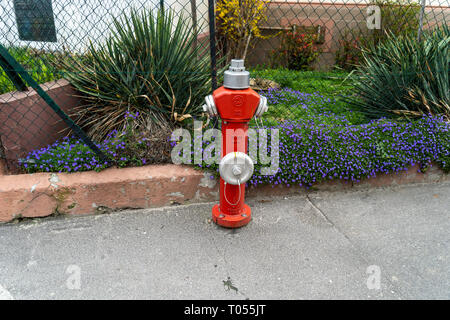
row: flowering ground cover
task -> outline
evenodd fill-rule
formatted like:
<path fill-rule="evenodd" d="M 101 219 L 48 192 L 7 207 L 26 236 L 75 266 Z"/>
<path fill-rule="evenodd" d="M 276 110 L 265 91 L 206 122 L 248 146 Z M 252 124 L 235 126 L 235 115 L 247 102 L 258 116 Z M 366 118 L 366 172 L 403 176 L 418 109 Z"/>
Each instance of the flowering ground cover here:
<path fill-rule="evenodd" d="M 316 93 L 306 93 L 296 90 L 286 88 L 267 92 L 270 108 L 262 123 L 252 123 L 260 128 L 279 129 L 280 142 L 279 146 L 280 160 L 278 171 L 271 175 L 260 174 L 261 164 L 255 165 L 255 173 L 248 183 L 252 185 L 265 184 L 304 185 L 309 186 L 318 182 L 333 179 L 343 179 L 356 182 L 362 179 L 390 172 L 396 172 L 407 169 L 414 164 L 419 164 L 423 172 L 434 162 L 446 171 L 450 171 L 450 124 L 441 117 L 424 116 L 415 121 L 379 119 L 369 122 L 359 113 L 352 111 L 337 103 L 335 98 Z M 150 162 L 139 150 L 151 147 L 145 139 L 130 139 L 130 133 L 113 131 L 98 147 L 110 157 L 110 161 L 102 161 L 85 145 L 81 141 L 74 139 L 66 139 L 30 153 L 21 163 L 23 169 L 27 172 L 72 172 L 103 169 L 114 164 L 120 167 L 143 165 Z M 218 166 L 203 164 L 196 167 L 217 172 Z M 269 135 L 269 152 L 271 152 Z"/>
<path fill-rule="evenodd" d="M 96 144 L 99 149 L 112 159 L 109 161 L 103 161 L 85 144 L 80 139 L 66 137 L 61 141 L 57 141 L 51 145 L 31 152 L 23 159 L 22 158 L 19 162 L 24 171 L 29 173 L 38 172 L 76 172 L 93 170 L 98 171 L 106 168 L 115 163 L 119 166 L 134 165 L 141 165 L 145 164 L 145 159 L 132 159 L 122 154 L 126 147 L 126 144 L 122 134 L 116 131 L 112 131 L 102 143 Z"/>
<path fill-rule="evenodd" d="M 362 179 L 390 172 L 397 172 L 404 170 L 415 164 L 419 164 L 423 172 L 435 161 L 446 172 L 450 172 L 450 124 L 446 122 L 440 117 L 430 117 L 426 116 L 413 122 L 397 122 L 381 119 L 364 124 L 354 125 L 343 117 L 335 117 L 336 122 L 342 123 L 324 124 L 317 124 L 315 120 L 328 116 L 323 114 L 310 119 L 295 121 L 286 121 L 274 126 L 267 126 L 279 129 L 280 141 L 279 149 L 280 157 L 279 169 L 276 174 L 268 176 L 259 174 L 260 165 L 255 165 L 255 172 L 248 184 L 253 185 L 267 183 L 271 184 L 300 185 L 309 186 L 318 182 L 334 179 L 344 179 L 350 181 L 357 182 Z"/>
<path fill-rule="evenodd" d="M 435 117 L 425 116 L 415 121 L 380 119 L 368 122 L 361 114 L 352 111 L 335 102 L 333 98 L 325 97 L 317 93 L 308 94 L 287 88 L 279 90 L 269 90 L 267 96 L 271 110 L 258 128 L 279 129 L 279 169 L 274 175 L 261 175 L 260 170 L 262 165 L 256 164 L 254 174 L 248 183 L 252 185 L 265 184 L 304 185 L 309 186 L 318 182 L 334 179 L 342 179 L 355 182 L 382 174 L 404 170 L 418 163 L 423 173 L 434 161 L 446 172 L 450 171 L 450 123 L 446 122 L 443 117 Z M 216 170 L 218 166 L 202 164 L 203 168 Z M 283 114 L 287 115 L 276 121 L 275 116 Z M 268 144 L 270 153 L 270 129 Z"/>

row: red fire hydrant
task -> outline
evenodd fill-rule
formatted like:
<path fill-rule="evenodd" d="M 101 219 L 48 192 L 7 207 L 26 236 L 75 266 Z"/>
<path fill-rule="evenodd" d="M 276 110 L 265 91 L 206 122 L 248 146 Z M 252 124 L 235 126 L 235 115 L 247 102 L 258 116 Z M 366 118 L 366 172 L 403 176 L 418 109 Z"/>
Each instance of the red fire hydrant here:
<path fill-rule="evenodd" d="M 205 98 L 206 103 L 202 108 L 211 116 L 219 116 L 222 120 L 222 139 L 221 160 L 219 165 L 220 177 L 220 204 L 215 205 L 212 210 L 212 220 L 223 227 L 236 228 L 246 225 L 251 219 L 251 209 L 245 202 L 245 184 L 253 173 L 253 160 L 247 155 L 248 123 L 253 117 L 260 117 L 267 109 L 267 99 L 250 88 L 249 81 L 249 72 L 245 70 L 243 60 L 236 60 L 232 59 L 229 70 L 224 72 L 224 85 Z"/>

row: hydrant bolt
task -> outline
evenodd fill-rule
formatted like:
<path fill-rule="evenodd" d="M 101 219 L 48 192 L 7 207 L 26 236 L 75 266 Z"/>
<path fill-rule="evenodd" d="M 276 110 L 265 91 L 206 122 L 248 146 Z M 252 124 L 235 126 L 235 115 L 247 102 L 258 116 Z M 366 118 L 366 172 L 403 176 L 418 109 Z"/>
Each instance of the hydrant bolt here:
<path fill-rule="evenodd" d="M 237 176 L 241 175 L 242 171 L 240 167 L 236 165 L 235 165 L 232 170 L 233 174 L 236 176 Z"/>

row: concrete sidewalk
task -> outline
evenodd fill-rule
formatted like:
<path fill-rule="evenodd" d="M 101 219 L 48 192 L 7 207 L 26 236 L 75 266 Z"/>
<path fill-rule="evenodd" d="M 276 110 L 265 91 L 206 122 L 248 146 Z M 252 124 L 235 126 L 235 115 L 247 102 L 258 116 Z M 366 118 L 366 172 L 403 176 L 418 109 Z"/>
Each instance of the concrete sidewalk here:
<path fill-rule="evenodd" d="M 407 299 L 415 298 L 450 299 L 450 183 L 406 187 L 327 193 L 312 192 L 307 195 L 260 199 L 248 201 L 253 209 L 253 221 L 246 227 L 234 230 L 220 228 L 210 221 L 211 203 L 147 210 L 139 210 L 84 217 L 39 219 L 15 224 L 0 225 L 0 298 L 29 299 L 108 299 L 112 298 L 179 299 Z"/>

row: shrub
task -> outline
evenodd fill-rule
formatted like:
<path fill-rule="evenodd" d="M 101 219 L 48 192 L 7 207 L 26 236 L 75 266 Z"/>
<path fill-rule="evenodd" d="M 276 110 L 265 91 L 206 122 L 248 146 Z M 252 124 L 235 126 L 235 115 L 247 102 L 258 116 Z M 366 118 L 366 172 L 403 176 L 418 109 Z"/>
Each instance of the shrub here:
<path fill-rule="evenodd" d="M 405 116 L 410 117 L 417 117 L 423 114 L 442 114 L 450 119 L 450 29 L 447 25 L 434 30 L 425 32 L 423 36 L 423 41 L 418 41 L 415 36 L 396 36 L 391 34 L 386 41 L 364 52 L 364 60 L 353 78 L 357 95 L 349 98 L 348 102 L 370 118 Z"/>
<path fill-rule="evenodd" d="M 49 62 L 51 58 L 52 54 L 38 51 L 28 48 L 13 47 L 8 50 L 11 55 L 29 72 L 33 79 L 39 83 L 43 83 L 54 80 L 58 78 L 58 71 Z M 14 85 L 1 67 L 0 70 L 0 94 L 17 90 Z"/>
<path fill-rule="evenodd" d="M 251 41 L 258 38 L 267 38 L 261 34 L 260 27 L 261 22 L 266 21 L 267 0 L 219 0 L 216 6 L 216 20 L 218 27 L 218 33 L 226 39 L 226 46 L 228 50 L 227 54 L 229 59 L 241 59 L 245 60 L 249 45 Z"/>
<path fill-rule="evenodd" d="M 403 35 L 410 35 L 417 34 L 419 26 L 419 16 L 420 6 L 417 1 L 411 0 L 374 0 L 371 4 L 380 8 L 381 24 L 380 29 L 366 30 L 356 29 L 345 32 L 341 40 L 339 40 L 339 46 L 336 52 L 336 65 L 340 68 L 349 71 L 355 69 L 359 64 L 362 59 L 362 49 L 377 45 L 386 40 L 390 33 L 398 36 Z"/>
<path fill-rule="evenodd" d="M 373 5 L 380 7 L 381 24 L 380 29 L 376 29 L 370 30 L 369 36 L 363 45 L 375 45 L 385 40 L 389 34 L 393 34 L 397 36 L 406 35 L 417 34 L 419 26 L 419 14 L 421 7 L 417 0 L 374 0 Z"/>
<path fill-rule="evenodd" d="M 275 65 L 282 65 L 291 70 L 306 70 L 317 58 L 320 52 L 316 44 L 318 38 L 317 34 L 309 32 L 293 25 L 292 30 L 286 31 L 282 34 L 280 46 L 278 49 L 274 50 L 272 60 Z"/>
<path fill-rule="evenodd" d="M 337 66 L 343 70 L 350 71 L 354 69 L 359 65 L 362 55 L 361 49 L 361 45 L 358 37 L 353 38 L 353 36 L 346 35 L 343 39 L 339 40 L 339 47 L 336 53 L 335 61 Z"/>
<path fill-rule="evenodd" d="M 113 20 L 112 34 L 104 44 L 90 44 L 87 55 L 83 57 L 72 57 L 64 62 L 67 77 L 83 96 L 85 103 L 78 111 L 81 125 L 86 128 L 93 138 L 99 141 L 113 130 L 121 131 L 125 125 L 124 115 L 127 111 L 135 113 L 139 111 L 139 116 L 135 121 L 143 127 L 149 118 L 154 122 L 172 124 L 181 119 L 200 114 L 202 101 L 210 90 L 210 71 L 208 55 L 200 55 L 199 46 L 194 46 L 198 35 L 182 16 L 175 19 L 172 11 L 166 11 L 161 8 L 156 15 L 150 9 L 139 12 L 133 10 L 128 14 Z"/>

